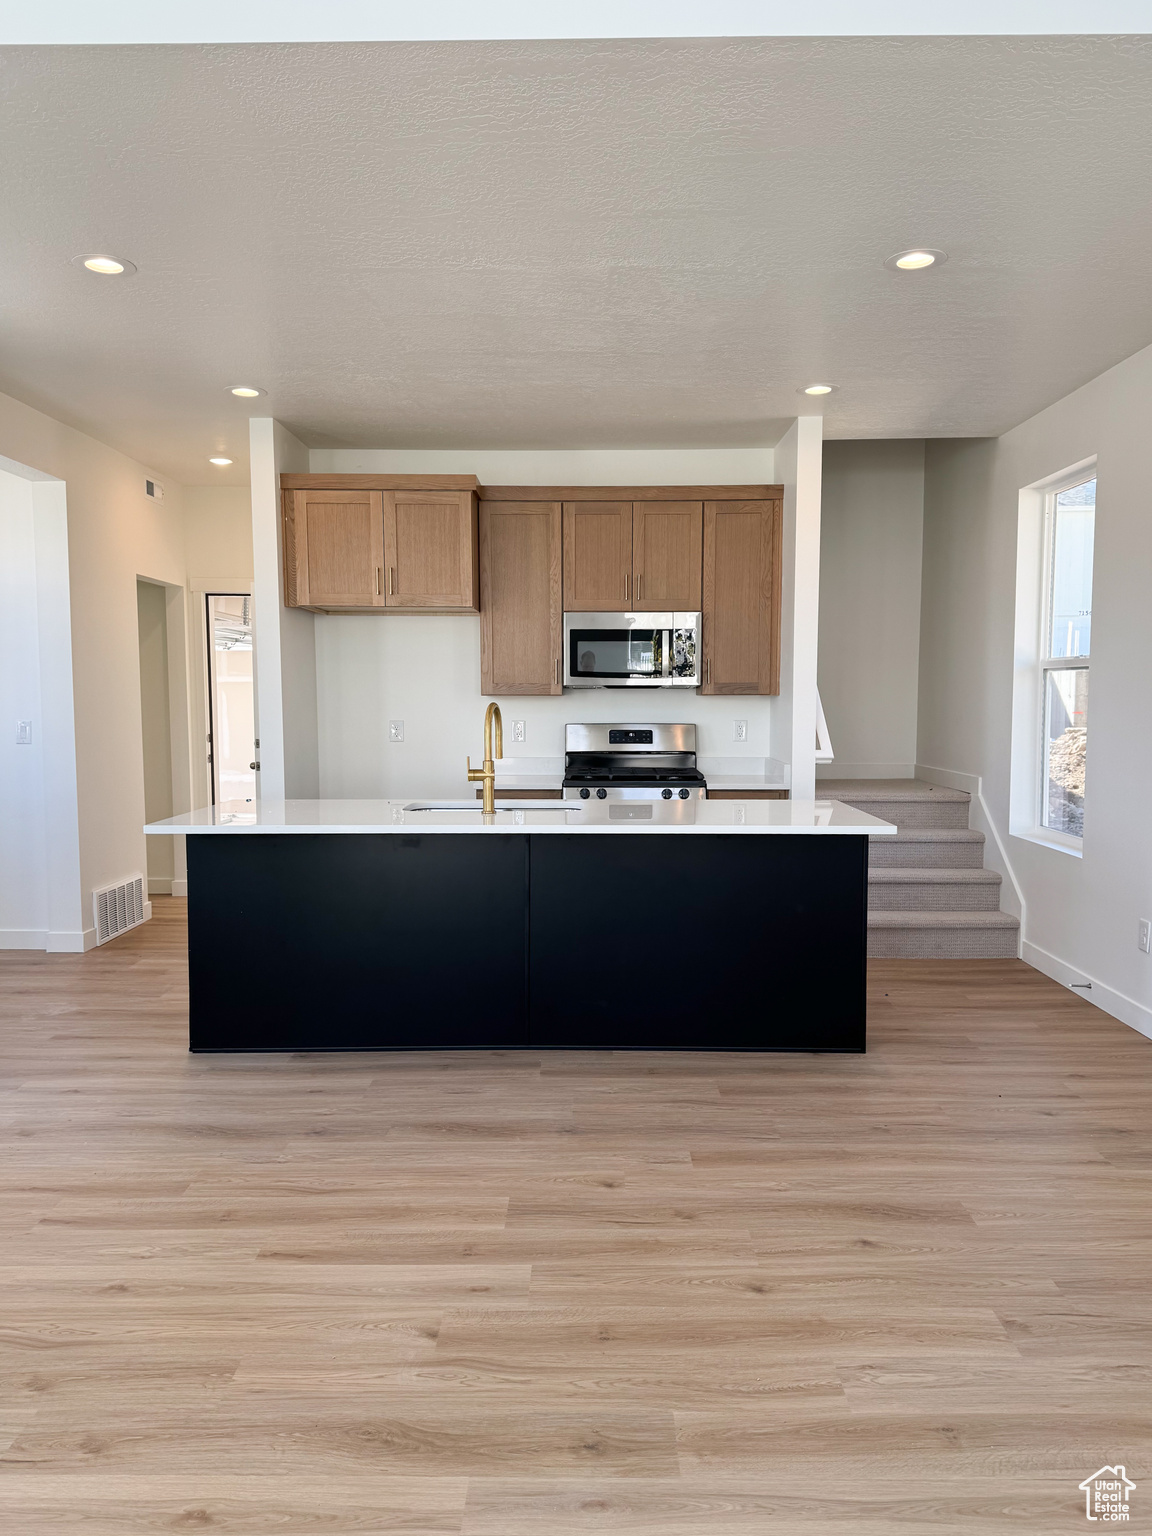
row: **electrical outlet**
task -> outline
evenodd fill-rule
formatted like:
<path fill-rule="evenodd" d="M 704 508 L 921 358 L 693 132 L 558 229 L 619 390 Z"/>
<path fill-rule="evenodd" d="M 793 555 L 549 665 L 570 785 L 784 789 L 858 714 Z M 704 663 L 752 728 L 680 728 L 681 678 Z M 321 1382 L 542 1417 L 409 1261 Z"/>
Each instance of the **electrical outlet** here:
<path fill-rule="evenodd" d="M 16 723 L 16 744 L 31 744 L 32 738 L 32 721 L 21 720 Z"/>
<path fill-rule="evenodd" d="M 523 720 L 512 720 L 511 738 L 513 742 L 521 743 L 526 740 L 526 722 Z"/>
<path fill-rule="evenodd" d="M 403 742 L 405 738 L 404 720 L 391 720 L 389 723 L 389 740 L 392 742 Z"/>
<path fill-rule="evenodd" d="M 748 723 L 746 719 L 738 719 L 733 721 L 734 727 L 734 734 L 733 738 L 735 741 L 742 742 L 747 740 L 747 731 Z"/>
<path fill-rule="evenodd" d="M 1138 931 L 1138 948 L 1145 953 L 1152 953 L 1152 922 L 1146 919 L 1139 920 Z"/>

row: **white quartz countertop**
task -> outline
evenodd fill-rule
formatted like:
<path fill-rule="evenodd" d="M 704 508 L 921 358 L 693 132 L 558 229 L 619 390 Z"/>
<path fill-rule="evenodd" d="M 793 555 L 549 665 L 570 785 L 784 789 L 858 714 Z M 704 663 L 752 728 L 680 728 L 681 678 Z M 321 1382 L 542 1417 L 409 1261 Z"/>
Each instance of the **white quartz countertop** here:
<path fill-rule="evenodd" d="M 799 801 L 576 802 L 502 801 L 493 815 L 484 816 L 476 802 L 408 799 L 342 800 L 263 800 L 255 806 L 239 802 L 204 808 L 144 826 L 147 834 L 210 834 L 214 835 L 360 833 L 492 834 L 524 831 L 544 835 L 730 834 L 745 835 L 895 835 L 897 827 L 835 800 Z"/>

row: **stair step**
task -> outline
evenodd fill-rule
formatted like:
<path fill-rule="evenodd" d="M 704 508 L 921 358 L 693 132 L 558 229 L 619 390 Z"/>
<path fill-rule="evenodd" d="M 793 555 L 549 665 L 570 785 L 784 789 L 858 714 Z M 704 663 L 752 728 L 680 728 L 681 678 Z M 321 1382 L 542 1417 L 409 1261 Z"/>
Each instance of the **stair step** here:
<path fill-rule="evenodd" d="M 891 834 L 870 836 L 869 858 L 871 869 L 897 868 L 914 869 L 942 868 L 951 869 L 977 869 L 983 866 L 985 837 L 982 833 L 969 829 L 905 828 L 899 830 L 894 838 Z"/>
<path fill-rule="evenodd" d="M 874 958 L 974 959 L 1013 958 L 1017 955 L 1019 924 L 1015 917 L 999 911 L 870 911 L 868 918 L 868 954 Z"/>
<path fill-rule="evenodd" d="M 821 779 L 817 781 L 821 798 L 835 798 L 845 800 L 851 795 L 862 800 L 881 800 L 955 802 L 970 803 L 969 792 L 956 790 L 914 779 Z"/>
<path fill-rule="evenodd" d="M 820 793 L 903 827 L 917 828 L 966 829 L 969 823 L 970 794 L 914 780 L 830 780 L 819 781 Z"/>
<path fill-rule="evenodd" d="M 871 912 L 960 911 L 998 911 L 1002 878 L 995 871 L 979 868 L 938 868 L 872 868 L 869 873 L 869 908 Z"/>

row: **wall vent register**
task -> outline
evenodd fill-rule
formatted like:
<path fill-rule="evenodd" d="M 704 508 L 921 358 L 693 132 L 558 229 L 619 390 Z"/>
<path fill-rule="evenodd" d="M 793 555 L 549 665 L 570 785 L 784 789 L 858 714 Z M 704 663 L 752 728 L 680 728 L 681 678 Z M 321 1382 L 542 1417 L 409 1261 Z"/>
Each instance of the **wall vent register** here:
<path fill-rule="evenodd" d="M 143 876 L 138 874 L 121 883 L 93 890 L 93 913 L 98 945 L 105 943 L 145 921 Z"/>
<path fill-rule="evenodd" d="M 702 800 L 706 797 L 707 784 L 696 763 L 696 729 L 694 724 L 652 724 L 568 724 L 565 731 L 565 773 L 562 792 L 564 800 L 597 798 L 625 802 Z"/>

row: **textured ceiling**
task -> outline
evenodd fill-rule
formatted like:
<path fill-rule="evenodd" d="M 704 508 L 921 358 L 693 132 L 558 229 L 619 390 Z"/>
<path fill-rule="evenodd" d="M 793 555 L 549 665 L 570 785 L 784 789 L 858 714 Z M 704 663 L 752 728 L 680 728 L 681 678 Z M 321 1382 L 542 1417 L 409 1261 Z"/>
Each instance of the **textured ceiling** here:
<path fill-rule="evenodd" d="M 287 45 L 0 49 L 0 387 L 192 484 L 212 479 L 208 454 L 229 451 L 244 478 L 248 408 L 225 393 L 235 381 L 267 387 L 256 414 L 275 414 L 312 446 L 523 447 L 748 445 L 773 441 L 814 379 L 839 385 L 824 407 L 829 437 L 997 434 L 1152 340 L 1152 41 L 1143 39 L 927 39 Z M 939 272 L 895 276 L 881 265 L 894 250 L 925 242 L 951 257 Z M 129 279 L 96 279 L 70 259 L 101 248 L 129 257 L 140 270 Z"/>

